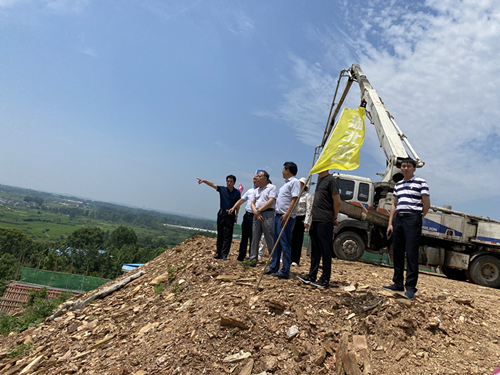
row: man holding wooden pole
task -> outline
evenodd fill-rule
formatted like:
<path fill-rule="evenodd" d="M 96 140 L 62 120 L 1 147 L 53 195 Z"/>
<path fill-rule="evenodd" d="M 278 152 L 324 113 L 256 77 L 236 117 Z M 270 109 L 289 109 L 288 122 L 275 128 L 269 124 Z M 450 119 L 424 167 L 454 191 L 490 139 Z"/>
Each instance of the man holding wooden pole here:
<path fill-rule="evenodd" d="M 292 232 L 295 222 L 295 209 L 296 202 L 301 193 L 301 186 L 300 182 L 295 176 L 298 171 L 297 165 L 293 162 L 285 162 L 282 172 L 282 175 L 285 180 L 285 184 L 280 188 L 276 203 L 276 214 L 274 224 L 274 233 L 275 249 L 272 255 L 272 261 L 268 270 L 264 273 L 280 278 L 285 279 L 289 278 L 291 262 L 291 240 Z M 283 255 L 281 271 L 279 271 L 281 255 Z M 280 238 L 278 238 L 282 230 L 284 230 Z"/>

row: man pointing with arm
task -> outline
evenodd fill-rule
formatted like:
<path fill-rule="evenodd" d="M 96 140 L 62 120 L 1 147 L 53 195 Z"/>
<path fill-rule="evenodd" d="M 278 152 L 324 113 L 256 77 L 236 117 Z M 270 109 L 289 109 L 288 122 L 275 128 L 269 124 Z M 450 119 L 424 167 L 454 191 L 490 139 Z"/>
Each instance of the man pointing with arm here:
<path fill-rule="evenodd" d="M 235 219 L 236 217 L 234 212 L 229 212 L 236 202 L 240 199 L 241 195 L 238 189 L 234 188 L 236 182 L 236 178 L 233 174 L 226 177 L 226 186 L 218 186 L 211 182 L 200 178 L 197 179 L 199 184 L 203 183 L 213 188 L 220 193 L 220 209 L 217 216 L 217 249 L 214 258 L 226 261 L 229 254 L 232 238 Z"/>

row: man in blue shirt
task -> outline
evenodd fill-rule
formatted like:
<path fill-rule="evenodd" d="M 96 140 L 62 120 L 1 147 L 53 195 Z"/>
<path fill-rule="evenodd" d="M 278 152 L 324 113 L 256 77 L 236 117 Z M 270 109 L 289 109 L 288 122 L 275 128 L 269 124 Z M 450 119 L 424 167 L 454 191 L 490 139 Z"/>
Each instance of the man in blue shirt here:
<path fill-rule="evenodd" d="M 276 202 L 276 214 L 274 222 L 274 242 L 276 243 L 281 232 L 288 219 L 288 223 L 284 229 L 280 239 L 276 246 L 269 269 L 264 273 L 271 274 L 276 277 L 285 279 L 289 279 L 291 260 L 291 238 L 292 232 L 295 222 L 295 203 L 300 195 L 301 189 L 301 185 L 299 180 L 294 177 L 298 171 L 297 165 L 293 162 L 285 162 L 282 172 L 282 175 L 285 180 L 285 184 L 280 188 Z M 283 254 L 282 267 L 279 271 L 281 255 Z"/>
<path fill-rule="evenodd" d="M 240 191 L 234 187 L 236 182 L 236 178 L 233 174 L 226 177 L 226 186 L 218 186 L 209 181 L 198 178 L 198 183 L 200 184 L 204 183 L 219 192 L 220 198 L 220 209 L 217 216 L 217 251 L 213 258 L 226 261 L 229 254 L 233 233 L 234 224 L 236 220 L 236 216 L 234 212 L 229 212 L 241 196 Z"/>
<path fill-rule="evenodd" d="M 393 233 L 393 250 L 394 268 L 393 285 L 382 287 L 386 289 L 397 292 L 402 292 L 406 289 L 404 296 L 409 299 L 413 299 L 417 290 L 416 286 L 418 279 L 418 257 L 422 226 L 422 219 L 427 213 L 430 207 L 430 201 L 429 188 L 425 180 L 414 175 L 416 168 L 416 162 L 410 158 L 402 160 L 401 167 L 401 171 L 404 177 L 401 181 L 397 182 L 394 189 L 394 199 L 392 204 L 387 232 L 388 237 Z M 407 261 L 406 282 L 404 285 L 404 279 L 405 253 Z"/>

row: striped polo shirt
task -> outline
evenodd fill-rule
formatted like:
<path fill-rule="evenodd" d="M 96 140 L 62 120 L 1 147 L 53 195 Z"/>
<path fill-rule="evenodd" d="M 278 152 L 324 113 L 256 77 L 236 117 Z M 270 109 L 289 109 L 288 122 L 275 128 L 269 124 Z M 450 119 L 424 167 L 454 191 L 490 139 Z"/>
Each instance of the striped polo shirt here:
<path fill-rule="evenodd" d="M 429 195 L 429 188 L 425 180 L 414 175 L 410 180 L 406 181 L 404 179 L 396 183 L 393 194 L 398 200 L 396 209 L 396 213 L 422 212 L 423 208 L 422 195 Z"/>

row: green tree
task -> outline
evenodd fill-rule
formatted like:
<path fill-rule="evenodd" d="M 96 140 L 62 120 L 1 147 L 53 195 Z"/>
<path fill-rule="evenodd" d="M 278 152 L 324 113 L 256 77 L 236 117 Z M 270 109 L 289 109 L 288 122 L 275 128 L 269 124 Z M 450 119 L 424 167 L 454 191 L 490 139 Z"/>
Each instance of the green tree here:
<path fill-rule="evenodd" d="M 25 234 L 20 230 L 16 229 L 4 228 L 0 227 L 0 248 L 2 253 L 13 254 L 17 256 L 21 256 L 25 255 L 27 250 L 32 246 L 32 240 Z"/>
<path fill-rule="evenodd" d="M 83 227 L 76 230 L 69 236 L 66 242 L 67 246 L 71 247 L 75 249 L 85 249 L 94 248 L 99 249 L 103 248 L 104 242 L 104 232 L 101 228 L 95 227 Z"/>
<path fill-rule="evenodd" d="M 111 246 L 120 249 L 125 245 L 136 245 L 138 239 L 134 229 L 123 226 L 120 226 L 112 232 L 108 242 L 108 246 Z"/>
<path fill-rule="evenodd" d="M 103 250 L 104 244 L 104 237 L 105 233 L 101 228 L 95 227 L 83 227 L 74 231 L 68 238 L 65 246 L 73 248 L 70 252 L 75 274 L 76 273 L 85 274 L 87 271 L 87 266 L 89 273 L 100 270 L 98 258 L 99 254 L 99 250 Z"/>

